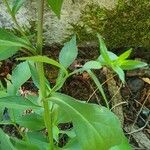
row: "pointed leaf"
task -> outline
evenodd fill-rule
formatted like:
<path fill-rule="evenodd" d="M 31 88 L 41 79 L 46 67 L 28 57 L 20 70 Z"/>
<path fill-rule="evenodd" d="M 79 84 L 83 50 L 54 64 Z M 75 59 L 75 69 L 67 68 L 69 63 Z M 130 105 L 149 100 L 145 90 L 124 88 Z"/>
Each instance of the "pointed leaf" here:
<path fill-rule="evenodd" d="M 39 86 L 39 76 L 36 74 L 38 74 L 35 64 L 31 62 L 28 62 L 29 67 L 30 69 L 31 75 L 33 82 L 37 88 L 41 88 Z M 49 90 L 50 86 L 49 81 L 45 78 L 47 87 Z"/>
<path fill-rule="evenodd" d="M 4 60 L 14 55 L 20 48 L 21 47 L 12 47 L 4 46 L 0 46 L 0 61 L 3 60 Z"/>
<path fill-rule="evenodd" d="M 62 8 L 63 0 L 47 0 L 49 5 L 54 13 L 60 18 L 61 8 Z"/>
<path fill-rule="evenodd" d="M 117 65 L 113 65 L 112 68 L 117 74 L 122 82 L 124 83 L 125 81 L 125 74 L 122 68 Z"/>
<path fill-rule="evenodd" d="M 13 3 L 12 11 L 13 15 L 15 15 L 24 3 L 26 1 L 24 0 L 14 0 Z"/>
<path fill-rule="evenodd" d="M 96 69 L 101 69 L 102 67 L 100 62 L 96 61 L 90 61 L 86 62 L 83 66 L 84 71 L 85 70 Z"/>
<path fill-rule="evenodd" d="M 46 136 L 45 136 L 40 132 L 28 132 L 27 135 L 30 142 L 31 143 L 36 144 L 34 145 L 39 146 L 37 147 L 41 150 L 48 150 L 49 146 L 49 144 L 46 138 Z"/>
<path fill-rule="evenodd" d="M 61 64 L 66 68 L 67 68 L 73 63 L 77 56 L 78 52 L 78 50 L 76 44 L 76 36 L 73 36 L 73 37 L 70 41 L 65 44 L 61 51 L 59 55 L 59 60 L 60 64 Z"/>
<path fill-rule="evenodd" d="M 15 92 L 17 92 L 22 85 L 31 77 L 31 74 L 29 66 L 27 61 L 22 63 L 21 63 L 18 65 L 16 67 L 12 72 L 12 76 L 11 77 L 12 83 L 16 91 Z M 15 94 L 17 93 L 13 93 Z"/>
<path fill-rule="evenodd" d="M 30 61 L 28 64 L 30 69 L 31 75 L 33 82 L 38 89 L 39 87 L 39 78 L 38 73 L 36 67 L 34 63 L 30 63 Z"/>
<path fill-rule="evenodd" d="M 37 114 L 33 113 L 27 115 L 21 116 L 18 118 L 17 117 L 16 123 L 20 125 L 21 126 L 26 127 L 24 128 L 28 128 L 35 131 L 36 130 L 40 130 L 44 128 L 45 128 L 43 117 Z"/>
<path fill-rule="evenodd" d="M 118 58 L 119 57 L 115 54 L 109 51 L 108 50 L 109 59 L 110 57 L 111 61 L 117 60 Z M 101 54 L 98 58 L 98 61 L 103 65 L 109 65 L 107 62 L 107 60 L 106 62 Z"/>
<path fill-rule="evenodd" d="M 32 102 L 25 98 L 20 96 L 7 96 L 9 97 L 4 97 L 0 98 L 0 107 L 4 107 L 17 109 L 22 110 L 31 108 L 29 109 L 37 109 L 41 108 L 41 107 L 34 104 Z"/>
<path fill-rule="evenodd" d="M 90 76 L 93 80 L 100 92 L 100 93 L 102 96 L 104 100 L 104 104 L 105 103 L 107 108 L 109 108 L 109 105 L 104 91 L 103 88 L 95 74 L 90 70 L 87 71 Z"/>
<path fill-rule="evenodd" d="M 25 40 L 16 36 L 13 34 L 1 28 L 0 29 L 0 44 L 1 46 L 12 47 L 22 47 L 27 48 L 28 46 L 28 42 Z"/>
<path fill-rule="evenodd" d="M 9 96 L 12 96 L 17 95 L 17 91 L 15 87 L 12 83 L 12 82 L 7 80 L 7 92 Z"/>
<path fill-rule="evenodd" d="M 64 80 L 63 82 L 65 75 L 64 71 L 60 69 L 56 80 L 56 85 L 58 85 L 62 84 L 63 86 Z"/>
<path fill-rule="evenodd" d="M 121 61 L 127 59 L 130 55 L 132 51 L 132 49 L 130 49 L 124 52 L 124 53 L 119 56 L 118 60 Z"/>
<path fill-rule="evenodd" d="M 123 134 L 119 121 L 115 115 L 112 112 L 105 108 L 94 104 L 90 104 L 81 102 L 69 96 L 62 94 L 57 94 L 59 93 L 52 95 L 49 99 L 60 106 L 64 111 L 69 114 L 72 120 L 75 132 L 76 132 L 77 138 L 79 142 L 82 149 L 89 150 L 94 149 L 94 150 L 98 148 L 102 150 L 104 150 L 108 149 L 113 146 L 120 144 L 122 140 Z M 86 139 L 91 139 L 89 143 L 89 140 Z"/>
<path fill-rule="evenodd" d="M 22 41 L 23 40 L 19 38 L 11 33 L 10 33 L 7 31 L 1 28 L 0 29 L 0 60 L 2 60 L 6 59 L 10 57 L 17 52 L 20 48 L 21 47 L 23 46 Z"/>
<path fill-rule="evenodd" d="M 66 69 L 59 63 L 56 61 L 45 56 L 39 56 L 41 55 L 37 56 L 27 57 L 18 58 L 18 60 L 27 60 L 37 62 L 41 62 L 49 64 L 57 67 L 62 69 L 65 73 L 67 73 Z"/>
<path fill-rule="evenodd" d="M 1 128 L 0 131 L 0 150 L 16 150 L 12 144 L 9 139 L 9 136 L 5 134 L 2 130 Z"/>
<path fill-rule="evenodd" d="M 103 39 L 102 38 L 98 33 L 98 37 L 100 44 L 100 52 L 102 56 L 106 63 L 107 62 L 110 66 L 111 64 L 111 60 L 109 56 L 108 51 Z"/>
<path fill-rule="evenodd" d="M 124 70 L 131 70 L 143 67 L 147 66 L 147 64 L 143 62 L 135 60 L 124 60 L 121 64 L 121 66 L 120 67 Z"/>
<path fill-rule="evenodd" d="M 53 125 L 53 137 L 56 142 L 59 142 L 59 132 L 60 134 L 59 128 L 55 125 Z"/>

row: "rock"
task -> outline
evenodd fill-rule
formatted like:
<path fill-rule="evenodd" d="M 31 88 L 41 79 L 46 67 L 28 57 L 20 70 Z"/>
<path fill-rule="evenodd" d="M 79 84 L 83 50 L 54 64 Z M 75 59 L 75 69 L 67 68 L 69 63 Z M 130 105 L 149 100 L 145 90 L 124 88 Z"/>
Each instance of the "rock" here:
<path fill-rule="evenodd" d="M 144 85 L 144 81 L 141 79 L 137 77 L 134 77 L 130 78 L 127 82 L 127 83 L 130 89 L 133 93 L 136 93 L 143 89 Z"/>
<path fill-rule="evenodd" d="M 148 125 L 150 125 L 150 120 L 147 119 L 150 119 L 149 115 L 150 117 L 150 110 L 147 108 L 143 108 L 143 109 L 138 117 L 137 122 L 138 127 L 140 127 L 140 128 L 144 126 L 145 125 L 147 121 L 149 121 Z"/>
<path fill-rule="evenodd" d="M 103 7 L 111 8 L 115 7 L 117 0 L 92 0 L 94 1 L 88 0 L 77 0 L 74 2 L 71 0 L 64 0 L 64 3 L 61 15 L 61 19 L 60 20 L 55 16 L 53 12 L 49 11 L 49 8 L 47 7 L 45 8 L 44 23 L 44 28 L 45 34 L 44 32 L 45 41 L 47 44 L 60 43 L 60 45 L 65 38 L 65 35 L 68 35 L 73 34 L 68 30 L 67 30 L 70 26 L 71 23 L 73 23 L 77 22 L 81 14 L 81 12 L 87 4 L 95 3 Z M 30 22 L 35 21 L 36 19 L 36 0 L 29 0 L 31 1 L 27 1 L 23 7 L 22 7 L 17 15 L 17 18 L 21 26 L 22 25 L 28 25 L 26 26 L 30 27 Z M 14 26 L 10 17 L 7 13 L 5 8 L 1 0 L 0 5 L 0 27 L 13 28 Z"/>

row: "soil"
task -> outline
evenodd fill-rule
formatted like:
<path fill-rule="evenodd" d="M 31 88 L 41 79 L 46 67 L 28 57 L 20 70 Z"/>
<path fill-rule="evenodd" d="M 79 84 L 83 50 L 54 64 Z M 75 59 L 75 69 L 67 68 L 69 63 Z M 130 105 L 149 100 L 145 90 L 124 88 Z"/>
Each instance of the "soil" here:
<path fill-rule="evenodd" d="M 126 72 L 126 84 L 120 87 L 119 93 L 122 98 L 122 101 L 127 103 L 122 104 L 124 117 L 124 121 L 123 126 L 125 133 L 129 140 L 135 150 L 137 149 L 146 150 L 150 149 L 149 145 L 144 144 L 145 138 L 147 138 L 148 142 L 150 141 L 150 67 L 144 68 Z M 86 72 L 82 74 L 78 74 L 73 76 L 68 79 L 60 91 L 80 100 L 86 100 L 90 103 L 103 104 L 101 95 L 97 92 L 96 87 Z M 79 51 L 78 59 L 71 65 L 69 69 L 72 70 L 76 69 L 79 66 L 83 64 L 88 60 L 97 58 L 99 52 L 97 47 L 91 47 L 85 48 L 81 47 Z M 20 57 L 20 52 L 16 56 L 10 59 L 3 61 L 0 70 L 0 78 L 3 82 L 4 86 L 6 86 L 4 79 L 9 74 L 11 74 L 12 69 L 16 64 L 15 58 L 19 55 Z M 150 63 L 150 51 L 140 48 L 138 48 L 133 51 L 131 58 L 139 59 L 148 63 Z M 108 89 L 108 82 L 103 69 L 96 72 L 97 76 L 103 85 L 104 91 L 106 92 L 107 98 L 111 100 L 114 95 L 111 95 Z M 54 46 L 50 48 L 45 46 L 45 54 L 52 58 L 57 59 L 59 54 L 60 46 Z M 58 71 L 54 68 L 48 66 L 44 66 L 46 67 L 46 74 L 49 81 L 53 84 L 55 83 L 55 78 L 57 75 Z M 11 135 L 19 136 L 15 129 L 11 124 L 6 126 L 0 126 L 3 130 Z M 30 79 L 23 87 L 23 89 L 28 91 L 37 92 L 37 90 Z M 60 146 L 64 145 L 67 138 L 65 135 L 60 135 Z M 120 48 L 113 51 L 117 54 L 122 53 L 126 48 Z M 59 127 L 66 129 L 72 127 L 71 124 L 64 124 Z M 143 140 L 141 136 L 140 142 L 136 133 L 140 133 L 146 136 Z M 119 88 L 120 82 L 116 76 L 114 79 Z"/>

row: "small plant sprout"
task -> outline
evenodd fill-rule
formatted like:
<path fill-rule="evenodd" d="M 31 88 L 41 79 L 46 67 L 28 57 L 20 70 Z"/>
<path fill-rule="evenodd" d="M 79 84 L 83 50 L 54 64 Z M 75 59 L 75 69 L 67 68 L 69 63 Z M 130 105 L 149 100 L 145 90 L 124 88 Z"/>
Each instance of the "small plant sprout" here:
<path fill-rule="evenodd" d="M 123 70 L 131 70 L 147 66 L 147 64 L 143 62 L 135 60 L 131 60 L 127 58 L 131 55 L 132 49 L 130 49 L 125 52 L 119 56 L 118 56 L 115 54 L 107 50 L 106 46 L 101 36 L 98 33 L 98 37 L 100 44 L 100 54 L 101 54 L 98 58 L 98 63 L 99 61 L 102 65 L 107 67 L 111 69 L 115 72 L 116 72 L 120 79 L 124 84 L 125 80 L 125 75 Z"/>

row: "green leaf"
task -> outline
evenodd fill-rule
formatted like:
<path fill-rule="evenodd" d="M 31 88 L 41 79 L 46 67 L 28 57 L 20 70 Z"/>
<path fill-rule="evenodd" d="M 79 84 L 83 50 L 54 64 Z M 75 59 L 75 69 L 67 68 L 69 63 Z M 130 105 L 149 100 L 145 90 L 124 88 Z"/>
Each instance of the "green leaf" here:
<path fill-rule="evenodd" d="M 4 107 L 2 108 L 0 108 L 0 123 L 3 119 L 3 118 L 4 114 L 3 116 L 4 111 Z"/>
<path fill-rule="evenodd" d="M 24 3 L 26 1 L 24 0 L 14 0 L 13 3 L 12 11 L 13 15 L 15 15 Z"/>
<path fill-rule="evenodd" d="M 1 28 L 0 29 L 0 45 L 2 46 L 6 46 L 6 48 L 9 47 L 21 47 L 28 48 L 28 42 L 25 40 L 16 36 L 13 34 Z"/>
<path fill-rule="evenodd" d="M 7 80 L 7 92 L 9 96 L 13 95 L 11 96 L 16 95 L 17 95 L 17 91 L 15 87 L 14 86 L 11 81 Z"/>
<path fill-rule="evenodd" d="M 27 57 L 18 58 L 18 60 L 25 60 L 37 62 L 41 62 L 49 64 L 57 67 L 60 68 L 67 74 L 67 72 L 65 68 L 59 63 L 56 61 L 45 56 L 39 56 L 41 55 L 37 56 Z"/>
<path fill-rule="evenodd" d="M 64 94 L 60 94 L 56 93 L 49 98 L 50 100 L 51 101 L 59 105 L 65 112 L 69 114 L 72 120 L 74 129 L 76 133 L 78 141 L 79 141 L 81 148 L 85 150 L 89 150 L 93 149 L 95 150 L 98 148 L 102 150 L 104 150 L 108 149 L 113 146 L 120 144 L 122 140 L 123 134 L 123 132 L 121 128 L 120 123 L 116 116 L 110 111 L 104 107 L 101 107 L 97 105 L 93 104 L 84 103 Z M 91 139 L 89 143 L 89 140 L 86 139 Z"/>
<path fill-rule="evenodd" d="M 33 82 L 37 88 L 41 88 L 39 86 L 39 76 L 36 74 L 38 74 L 35 64 L 31 62 L 28 62 L 29 67 L 30 69 L 31 75 Z M 47 87 L 49 90 L 50 86 L 49 81 L 45 78 Z"/>
<path fill-rule="evenodd" d="M 59 132 L 60 134 L 59 128 L 55 125 L 53 125 L 53 137 L 56 142 L 59 142 Z"/>
<path fill-rule="evenodd" d="M 22 116 L 24 110 L 21 109 L 17 109 L 17 108 L 9 108 L 9 109 L 8 108 L 6 113 L 6 117 L 5 118 L 6 118 L 4 121 L 5 121 L 5 120 L 7 121 L 8 119 L 7 118 L 9 118 L 10 119 L 10 122 L 15 123 L 16 124 L 16 121 L 18 117 Z M 6 118 L 7 117 L 7 118 Z M 6 120 L 7 119 L 7 120 Z"/>
<path fill-rule="evenodd" d="M 58 125 L 62 123 L 67 123 L 71 122 L 71 119 L 69 115 L 67 113 L 66 115 L 66 111 L 65 113 L 56 103 L 54 106 L 53 104 L 52 114 L 53 118 L 52 122 L 53 120 L 53 124 Z"/>
<path fill-rule="evenodd" d="M 47 0 L 49 5 L 54 13 L 60 18 L 61 8 L 62 8 L 63 0 L 54 0 L 56 1 L 52 0 Z"/>
<path fill-rule="evenodd" d="M 36 144 L 34 145 L 39 146 L 37 147 L 41 150 L 48 150 L 49 146 L 49 144 L 46 138 L 46 135 L 44 138 L 44 135 L 40 132 L 29 132 L 27 133 L 28 139 L 30 142 L 31 143 Z"/>
<path fill-rule="evenodd" d="M 22 38 L 20 38 L 9 32 L 1 28 L 0 29 L 0 59 L 3 60 L 9 57 L 10 57 L 23 47 L 24 48 L 29 50 L 33 49 L 30 45 L 28 41 Z"/>
<path fill-rule="evenodd" d="M 82 150 L 78 141 L 77 138 L 72 138 L 74 139 L 70 139 L 69 142 L 65 145 L 66 146 L 61 149 L 63 150 Z"/>
<path fill-rule="evenodd" d="M 11 141 L 14 146 L 16 149 L 14 150 L 41 150 L 35 145 L 22 140 L 20 140 L 16 138 L 11 138 Z"/>
<path fill-rule="evenodd" d="M 38 73 L 36 67 L 34 63 L 28 62 L 28 63 L 30 70 L 32 79 L 36 87 L 39 88 L 39 78 Z"/>
<path fill-rule="evenodd" d="M 103 88 L 95 74 L 90 70 L 87 71 L 90 76 L 93 80 L 99 90 L 101 95 L 102 95 L 103 98 L 107 108 L 109 108 L 109 105 L 104 91 Z"/>
<path fill-rule="evenodd" d="M 135 60 L 124 60 L 121 64 L 121 66 L 120 67 L 124 70 L 131 70 L 143 67 L 147 66 L 147 64 L 143 62 Z"/>
<path fill-rule="evenodd" d="M 2 130 L 1 128 L 0 131 L 0 150 L 16 150 L 12 144 L 9 139 L 9 136 L 5 134 Z"/>
<path fill-rule="evenodd" d="M 121 61 L 127 59 L 130 55 L 132 51 L 132 49 L 130 49 L 128 50 L 119 56 L 118 61 Z"/>
<path fill-rule="evenodd" d="M 121 144 L 119 145 L 117 145 L 109 149 L 110 150 L 132 150 L 131 146 L 129 145 L 127 140 L 126 137 L 124 137 Z"/>
<path fill-rule="evenodd" d="M 6 91 L 4 90 L 2 91 L 0 91 L 0 99 L 2 97 L 6 97 L 7 95 Z"/>
<path fill-rule="evenodd" d="M 122 68 L 117 65 L 112 65 L 112 69 L 116 72 L 120 79 L 124 84 L 125 81 L 125 74 Z"/>
<path fill-rule="evenodd" d="M 3 45 L 4 46 L 0 46 L 0 61 L 3 60 L 4 60 L 14 55 L 20 48 L 21 47 L 11 47 Z"/>
<path fill-rule="evenodd" d="M 97 69 L 101 69 L 102 67 L 100 62 L 96 61 L 90 61 L 86 62 L 83 66 L 83 70 Z"/>
<path fill-rule="evenodd" d="M 61 64 L 66 68 L 67 68 L 73 63 L 77 56 L 78 52 L 78 50 L 76 44 L 76 36 L 73 36 L 73 37 L 69 42 L 65 43 L 65 44 L 61 51 L 59 55 L 59 60 L 60 64 Z"/>
<path fill-rule="evenodd" d="M 110 58 L 112 62 L 113 62 L 113 61 L 118 59 L 118 56 L 115 54 L 109 51 L 108 52 L 109 58 Z M 98 58 L 98 61 L 103 65 L 109 65 L 107 62 L 107 60 L 106 62 L 101 54 Z"/>
<path fill-rule="evenodd" d="M 61 129 L 60 133 L 67 134 L 69 138 L 73 139 L 74 137 L 75 139 L 76 135 L 73 129 L 69 130 L 71 129 L 67 130 L 62 131 Z"/>
<path fill-rule="evenodd" d="M 4 107 L 18 109 L 18 110 L 31 109 L 37 109 L 41 108 L 41 107 L 34 104 L 32 102 L 25 98 L 20 96 L 7 96 L 9 97 L 4 97 L 0 98 L 0 107 Z"/>
<path fill-rule="evenodd" d="M 63 85 L 65 81 L 64 80 L 65 74 L 60 68 L 56 81 L 56 85 Z"/>
<path fill-rule="evenodd" d="M 97 35 L 100 43 L 100 52 L 102 56 L 106 63 L 107 62 L 110 66 L 111 64 L 111 59 L 109 57 L 108 51 L 106 46 L 101 36 L 99 34 Z"/>
<path fill-rule="evenodd" d="M 15 88 L 14 92 L 16 92 L 12 94 L 16 94 L 16 93 L 19 89 L 31 76 L 31 74 L 29 66 L 27 61 L 22 63 L 21 63 L 18 65 L 16 67 L 12 72 L 11 80 L 14 88 Z"/>
<path fill-rule="evenodd" d="M 21 126 L 26 127 L 24 128 L 28 128 L 35 131 L 36 130 L 40 130 L 44 128 L 45 128 L 43 117 L 35 113 L 30 113 L 32 114 L 26 114 L 28 115 L 20 116 L 21 117 L 17 118 L 16 123 L 20 125 Z"/>

